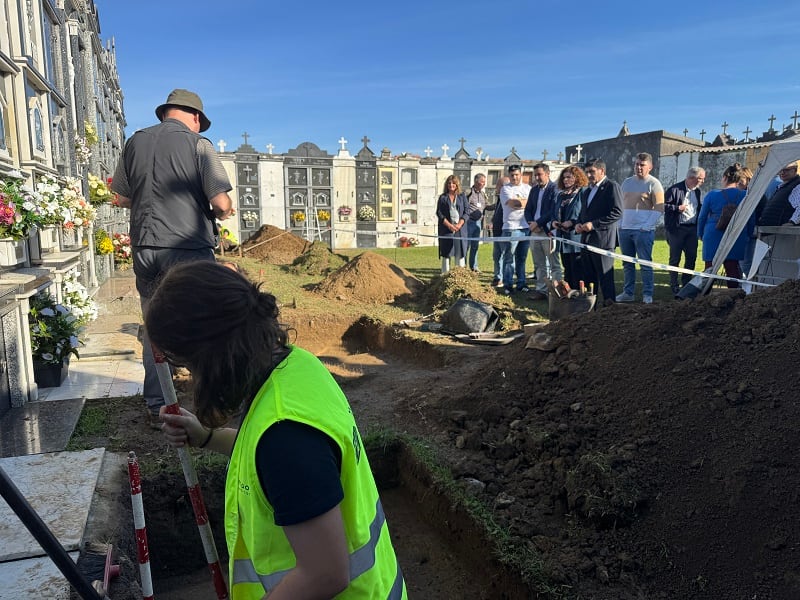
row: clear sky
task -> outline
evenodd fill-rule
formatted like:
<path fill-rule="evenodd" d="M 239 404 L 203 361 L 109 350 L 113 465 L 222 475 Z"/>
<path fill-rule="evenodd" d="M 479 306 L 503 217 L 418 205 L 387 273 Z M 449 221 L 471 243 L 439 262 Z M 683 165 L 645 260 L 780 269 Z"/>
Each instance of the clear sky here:
<path fill-rule="evenodd" d="M 769 128 L 768 118 L 774 113 L 776 129 L 791 123 L 790 116 L 800 109 L 800 11 L 793 0 L 707 2 L 678 0 L 642 3 L 612 1 L 535 3 L 530 0 L 385 1 L 163 0 L 96 0 L 103 40 L 114 37 L 129 134 L 156 121 L 153 111 L 176 86 L 199 92 L 213 126 L 206 134 L 214 143 L 223 138 L 231 151 L 244 141 L 240 135 L 247 130 L 250 143 L 262 152 L 270 142 L 280 154 L 308 140 L 335 155 L 341 135 L 349 140 L 348 149 L 355 154 L 367 134 L 371 149 L 421 154 L 428 144 L 438 157 L 445 142 L 452 157 L 462 135 L 472 156 L 478 146 L 493 157 L 506 156 L 513 145 L 524 159 L 540 159 L 545 148 L 552 159 L 568 145 L 616 136 L 625 120 L 632 134 L 662 129 L 699 138 L 701 128 L 710 141 L 729 123 L 728 133 L 742 139 L 747 126 L 758 134 Z"/>

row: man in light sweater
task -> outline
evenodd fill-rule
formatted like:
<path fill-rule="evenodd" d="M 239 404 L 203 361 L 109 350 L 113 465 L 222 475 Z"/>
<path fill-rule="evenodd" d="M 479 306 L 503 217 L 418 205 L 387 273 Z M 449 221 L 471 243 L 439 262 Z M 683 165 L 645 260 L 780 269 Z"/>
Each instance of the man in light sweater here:
<path fill-rule="evenodd" d="M 526 293 L 530 291 L 526 284 L 526 263 L 529 245 L 528 237 L 529 227 L 524 215 L 524 211 L 532 187 L 522 181 L 522 169 L 520 165 L 511 165 L 508 170 L 510 183 L 502 187 L 500 194 L 500 202 L 503 208 L 503 237 L 510 238 L 523 238 L 525 239 L 502 242 L 503 252 L 503 282 L 504 286 L 501 293 L 511 295 L 514 291 L 514 278 L 516 274 L 516 291 Z"/>
<path fill-rule="evenodd" d="M 651 261 L 654 242 L 656 225 L 664 211 L 664 190 L 659 180 L 649 174 L 653 166 L 651 154 L 645 153 L 638 153 L 634 162 L 634 175 L 624 180 L 621 186 L 623 201 L 623 212 L 620 229 L 620 250 L 625 255 Z M 624 282 L 623 291 L 616 298 L 616 302 L 633 302 L 635 298 L 636 264 L 623 261 Z M 643 303 L 653 303 L 654 285 L 654 276 L 652 267 L 640 265 L 642 284 Z"/>

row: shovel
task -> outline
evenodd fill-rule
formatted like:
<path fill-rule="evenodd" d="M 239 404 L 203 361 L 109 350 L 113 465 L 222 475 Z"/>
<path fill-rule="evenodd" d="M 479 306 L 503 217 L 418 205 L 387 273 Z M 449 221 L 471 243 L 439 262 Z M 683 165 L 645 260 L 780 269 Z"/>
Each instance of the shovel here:
<path fill-rule="evenodd" d="M 401 320 L 398 325 L 405 327 L 409 327 L 413 323 L 423 321 L 434 316 L 436 313 L 429 313 L 431 314 L 421 316 L 419 317 Z"/>

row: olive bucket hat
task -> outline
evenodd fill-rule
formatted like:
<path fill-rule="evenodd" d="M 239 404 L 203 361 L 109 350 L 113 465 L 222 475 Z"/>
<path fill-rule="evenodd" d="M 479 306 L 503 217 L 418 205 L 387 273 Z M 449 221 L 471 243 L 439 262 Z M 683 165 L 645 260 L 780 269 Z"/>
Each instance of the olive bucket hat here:
<path fill-rule="evenodd" d="M 193 92 L 183 89 L 175 89 L 169 95 L 165 103 L 159 106 L 155 109 L 155 113 L 159 121 L 163 121 L 163 117 L 164 113 L 169 106 L 176 106 L 198 111 L 200 119 L 200 132 L 206 131 L 211 125 L 210 121 L 203 112 L 203 104 L 199 96 Z"/>

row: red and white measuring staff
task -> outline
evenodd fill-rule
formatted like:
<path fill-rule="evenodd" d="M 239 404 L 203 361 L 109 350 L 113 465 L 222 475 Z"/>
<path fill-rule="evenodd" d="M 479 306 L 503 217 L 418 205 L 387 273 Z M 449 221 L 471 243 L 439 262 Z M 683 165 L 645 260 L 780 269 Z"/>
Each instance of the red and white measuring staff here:
<path fill-rule="evenodd" d="M 128 456 L 128 466 L 135 531 L 142 592 L 144 600 L 153 600 L 153 587 L 150 567 L 149 552 L 143 507 L 141 481 L 139 465 L 135 453 L 131 451 Z"/>
<path fill-rule="evenodd" d="M 177 449 L 187 485 L 188 491 L 207 561 L 218 600 L 225 600 L 229 598 L 227 587 L 224 580 L 217 551 L 197 475 L 196 471 L 187 447 L 185 446 Z M 180 415 L 180 410 L 172 380 L 172 375 L 164 354 L 151 344 L 159 380 L 165 400 L 166 412 L 170 414 Z"/>

